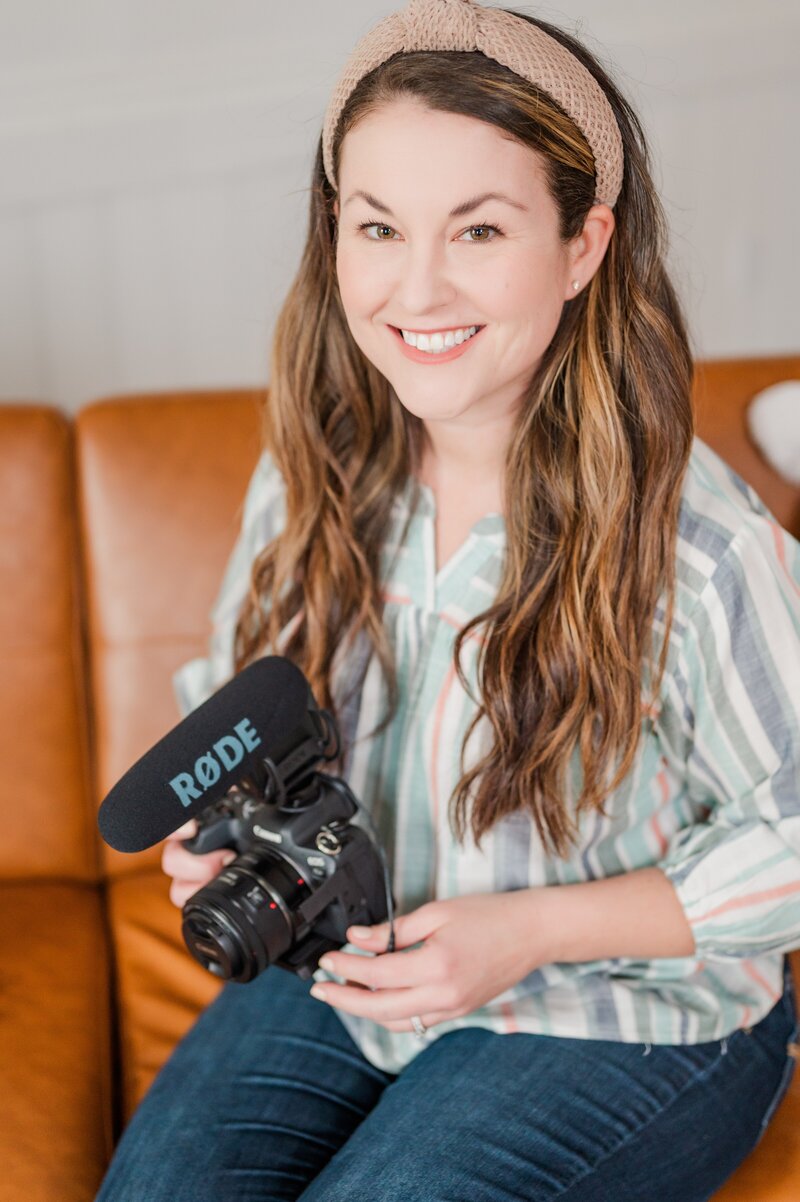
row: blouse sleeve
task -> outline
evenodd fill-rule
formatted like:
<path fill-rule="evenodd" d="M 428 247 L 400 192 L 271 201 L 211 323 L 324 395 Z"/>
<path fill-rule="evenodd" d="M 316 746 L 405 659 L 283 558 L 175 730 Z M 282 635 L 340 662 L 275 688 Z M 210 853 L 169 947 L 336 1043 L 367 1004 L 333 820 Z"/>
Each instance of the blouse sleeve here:
<path fill-rule="evenodd" d="M 216 599 L 210 611 L 211 632 L 206 656 L 195 658 L 183 664 L 172 676 L 172 687 L 182 718 L 205 701 L 234 674 L 233 646 L 236 621 L 249 586 L 251 567 L 256 556 L 279 531 L 285 519 L 283 481 L 269 452 L 264 450 L 247 487 L 240 530 L 224 571 Z"/>
<path fill-rule="evenodd" d="M 770 518 L 760 516 L 749 521 L 736 535 L 694 604 L 685 629 L 677 672 L 672 674 L 662 713 L 671 751 L 684 765 L 690 803 L 706 819 L 677 833 L 660 865 L 674 886 L 694 935 L 698 956 L 713 960 L 792 950 L 800 945 L 800 544 Z"/>

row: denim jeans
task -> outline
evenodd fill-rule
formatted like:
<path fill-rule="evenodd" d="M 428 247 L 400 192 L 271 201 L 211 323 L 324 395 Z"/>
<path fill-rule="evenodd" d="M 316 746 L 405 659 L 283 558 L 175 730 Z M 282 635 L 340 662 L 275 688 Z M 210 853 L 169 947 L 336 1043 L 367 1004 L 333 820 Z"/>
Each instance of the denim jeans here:
<path fill-rule="evenodd" d="M 300 1198 L 304 1202 L 640 1202 L 700 1202 L 711 1197 L 757 1143 L 790 1082 L 794 1063 L 786 1048 L 798 1031 L 788 967 L 784 996 L 758 1025 L 723 1039 L 694 1045 L 648 1045 L 525 1034 L 499 1034 L 477 1027 L 457 1029 L 432 1040 L 400 1074 L 387 1074 L 366 1061 L 332 1008 L 308 995 L 309 985 L 283 969 L 271 968 L 247 985 L 228 983 L 174 1050 L 124 1132 L 96 1202 L 268 1202 Z"/>

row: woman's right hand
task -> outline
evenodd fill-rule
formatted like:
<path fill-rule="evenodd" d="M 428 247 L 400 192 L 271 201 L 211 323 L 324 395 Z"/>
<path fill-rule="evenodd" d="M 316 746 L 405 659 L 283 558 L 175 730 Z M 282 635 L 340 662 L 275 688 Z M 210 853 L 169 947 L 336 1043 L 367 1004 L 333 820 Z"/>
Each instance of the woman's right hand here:
<path fill-rule="evenodd" d="M 192 838 L 197 832 L 197 819 L 191 819 L 176 831 L 166 840 L 162 853 L 162 870 L 173 878 L 169 891 L 170 901 L 181 909 L 188 898 L 220 873 L 225 866 L 236 858 L 236 852 L 227 848 L 199 855 L 194 854 L 183 847 L 181 840 Z"/>

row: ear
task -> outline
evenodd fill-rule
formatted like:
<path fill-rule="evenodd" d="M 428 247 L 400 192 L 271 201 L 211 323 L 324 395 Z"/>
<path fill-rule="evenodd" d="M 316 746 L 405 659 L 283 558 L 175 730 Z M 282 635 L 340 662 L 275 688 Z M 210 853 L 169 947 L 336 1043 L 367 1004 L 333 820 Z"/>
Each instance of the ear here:
<path fill-rule="evenodd" d="M 568 272 L 563 299 L 572 299 L 585 288 L 598 269 L 604 256 L 615 227 L 615 218 L 612 210 L 607 204 L 594 204 L 587 214 L 582 231 L 568 245 Z M 573 283 L 576 279 L 581 287 L 575 289 Z"/>

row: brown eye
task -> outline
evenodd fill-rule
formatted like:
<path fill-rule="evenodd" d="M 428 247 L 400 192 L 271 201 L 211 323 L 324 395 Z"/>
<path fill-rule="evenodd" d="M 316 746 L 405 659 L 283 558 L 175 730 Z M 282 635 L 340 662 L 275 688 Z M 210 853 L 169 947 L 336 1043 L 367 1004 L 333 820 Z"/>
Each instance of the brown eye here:
<path fill-rule="evenodd" d="M 495 240 L 495 237 L 500 235 L 502 232 L 498 227 L 487 224 L 481 224 L 470 227 L 465 233 L 472 235 L 474 231 L 478 231 L 491 232 L 492 237 L 482 237 L 476 238 L 472 237 L 468 240 L 478 243 L 487 243 Z"/>
<path fill-rule="evenodd" d="M 358 231 L 365 231 L 371 229 L 384 230 L 393 233 L 392 227 L 390 227 L 382 223 L 376 222 L 363 222 L 358 227 Z M 392 240 L 379 237 L 369 238 L 374 241 L 383 240 Z"/>

